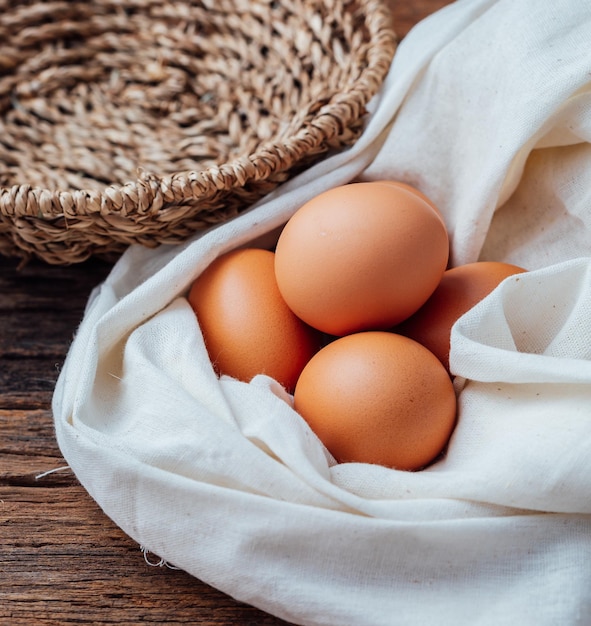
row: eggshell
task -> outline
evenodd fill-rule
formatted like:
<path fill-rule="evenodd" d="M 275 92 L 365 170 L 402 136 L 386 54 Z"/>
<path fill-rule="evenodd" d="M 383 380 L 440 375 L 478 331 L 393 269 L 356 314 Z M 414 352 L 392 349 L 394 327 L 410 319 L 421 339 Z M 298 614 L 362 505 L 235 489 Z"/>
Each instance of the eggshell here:
<path fill-rule="evenodd" d="M 421 191 L 412 185 L 405 183 L 401 181 L 391 180 L 379 180 L 375 183 L 390 185 L 404 189 L 411 192 L 418 196 L 426 202 L 441 218 L 443 221 L 443 216 L 438 206 L 433 202 L 431 198 Z"/>
<path fill-rule="evenodd" d="M 394 330 L 400 333 L 414 339 L 432 351 L 447 369 L 449 369 L 450 338 L 453 325 L 460 317 L 493 291 L 505 278 L 527 271 L 522 268 L 511 264 L 493 261 L 480 261 L 451 268 L 445 272 L 437 288 L 424 305 L 414 314 Z"/>
<path fill-rule="evenodd" d="M 286 302 L 295 313 L 308 324 L 328 334 L 339 336 L 362 330 L 381 330 L 390 328 L 415 312 L 427 299 L 436 287 L 447 265 L 449 250 L 449 240 L 443 221 L 424 199 L 404 187 L 374 182 L 348 184 L 323 192 L 305 204 L 294 214 L 280 234 L 276 248 L 275 271 L 279 288 Z"/>
<path fill-rule="evenodd" d="M 322 344 L 319 333 L 297 318 L 282 298 L 276 283 L 274 271 L 274 253 L 268 250 L 248 248 L 232 251 L 216 259 L 194 282 L 188 295 L 188 300 L 196 314 L 211 361 L 218 374 L 225 374 L 247 382 L 258 374 L 265 374 L 275 379 L 291 392 L 303 367 Z"/>
<path fill-rule="evenodd" d="M 361 462 L 377 464 L 403 470 L 418 470 L 433 461 L 444 449 L 454 428 L 456 417 L 456 397 L 450 377 L 437 358 L 417 342 L 397 334 L 381 331 L 369 331 L 349 335 L 337 339 L 320 350 L 302 371 L 294 393 L 294 406 L 338 462 Z"/>

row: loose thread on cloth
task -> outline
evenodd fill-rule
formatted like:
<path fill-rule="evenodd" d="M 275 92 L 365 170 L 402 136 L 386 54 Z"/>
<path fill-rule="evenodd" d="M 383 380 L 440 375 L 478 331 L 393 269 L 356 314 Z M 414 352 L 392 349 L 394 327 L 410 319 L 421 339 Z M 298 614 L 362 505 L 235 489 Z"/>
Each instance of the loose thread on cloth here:
<path fill-rule="evenodd" d="M 39 480 L 51 474 L 56 473 L 62 471 L 71 469 L 69 465 L 64 466 L 55 468 L 36 475 L 34 480 Z"/>
<path fill-rule="evenodd" d="M 169 563 L 165 560 L 157 555 L 153 555 L 159 559 L 155 562 L 150 559 L 149 555 L 153 553 L 144 546 L 140 544 L 140 549 L 143 555 L 146 564 L 152 567 L 166 567 L 172 570 L 179 570 L 181 569 Z"/>

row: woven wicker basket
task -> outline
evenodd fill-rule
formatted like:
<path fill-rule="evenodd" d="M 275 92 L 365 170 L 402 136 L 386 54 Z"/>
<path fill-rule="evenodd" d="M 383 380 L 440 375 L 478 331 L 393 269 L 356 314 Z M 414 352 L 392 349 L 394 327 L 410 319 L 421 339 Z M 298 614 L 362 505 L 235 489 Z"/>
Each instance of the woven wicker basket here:
<path fill-rule="evenodd" d="M 132 242 L 150 246 L 181 241 L 197 230 L 228 219 L 327 152 L 352 144 L 361 132 L 366 103 L 379 90 L 396 48 L 389 10 L 377 0 L 0 0 L 0 253 L 7 256 L 38 257 L 55 264 L 77 263 L 92 255 L 114 256 Z"/>

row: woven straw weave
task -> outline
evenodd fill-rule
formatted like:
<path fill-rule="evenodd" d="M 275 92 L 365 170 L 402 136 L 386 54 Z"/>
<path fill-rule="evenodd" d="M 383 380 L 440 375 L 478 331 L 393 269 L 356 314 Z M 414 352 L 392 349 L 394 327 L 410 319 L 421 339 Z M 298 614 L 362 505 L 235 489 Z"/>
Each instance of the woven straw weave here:
<path fill-rule="evenodd" d="M 328 152 L 351 144 L 360 134 L 368 100 L 377 92 L 392 60 L 396 45 L 388 9 L 378 0 L 121 0 L 68 1 L 0 0 L 0 253 L 9 256 L 38 257 L 55 264 L 77 263 L 93 255 L 114 256 L 132 242 L 150 246 L 181 241 L 197 230 L 228 219 Z"/>

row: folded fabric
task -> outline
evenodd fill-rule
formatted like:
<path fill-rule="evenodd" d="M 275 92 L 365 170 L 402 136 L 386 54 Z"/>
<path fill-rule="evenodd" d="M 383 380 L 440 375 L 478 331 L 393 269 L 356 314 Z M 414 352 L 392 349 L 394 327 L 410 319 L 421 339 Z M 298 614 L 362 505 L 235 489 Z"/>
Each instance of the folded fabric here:
<path fill-rule="evenodd" d="M 577 1 L 458 0 L 417 25 L 401 44 L 382 90 L 372 103 L 366 130 L 354 146 L 315 165 L 230 222 L 212 228 L 179 247 L 129 248 L 93 293 L 59 378 L 53 402 L 57 440 L 70 467 L 109 517 L 146 549 L 232 596 L 296 624 L 378 626 L 433 624 L 461 626 L 588 624 L 591 617 L 591 147 L 591 5 Z M 237 246 L 265 241 L 272 245 L 282 224 L 308 199 L 326 189 L 355 180 L 402 179 L 427 193 L 442 211 L 449 231 L 454 266 L 480 259 L 509 261 L 531 271 L 508 279 L 453 326 L 450 362 L 458 395 L 459 419 L 445 457 L 421 472 L 405 472 L 368 464 L 336 462 L 292 407 L 290 396 L 273 380 L 262 375 L 247 383 L 215 375 L 186 295 L 191 283 L 215 257 Z"/>

